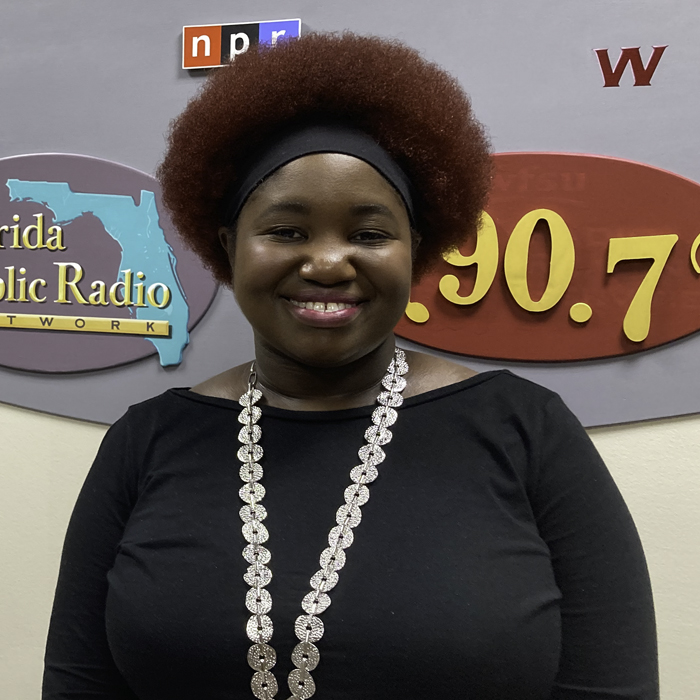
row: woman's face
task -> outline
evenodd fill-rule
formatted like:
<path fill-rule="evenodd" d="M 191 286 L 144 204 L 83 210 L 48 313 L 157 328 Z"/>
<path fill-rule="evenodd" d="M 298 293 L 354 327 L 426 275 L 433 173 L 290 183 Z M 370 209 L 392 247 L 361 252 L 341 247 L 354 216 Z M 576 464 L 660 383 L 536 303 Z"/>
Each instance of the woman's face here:
<path fill-rule="evenodd" d="M 371 166 L 354 157 L 338 154 L 315 154 L 300 158 L 278 170 L 254 191 L 239 215 L 235 238 L 221 235 L 231 259 L 234 295 L 255 332 L 257 342 L 265 344 L 272 351 L 311 366 L 328 367 L 343 365 L 363 357 L 389 338 L 408 302 L 411 282 L 412 254 L 410 223 L 403 202 L 392 186 Z"/>

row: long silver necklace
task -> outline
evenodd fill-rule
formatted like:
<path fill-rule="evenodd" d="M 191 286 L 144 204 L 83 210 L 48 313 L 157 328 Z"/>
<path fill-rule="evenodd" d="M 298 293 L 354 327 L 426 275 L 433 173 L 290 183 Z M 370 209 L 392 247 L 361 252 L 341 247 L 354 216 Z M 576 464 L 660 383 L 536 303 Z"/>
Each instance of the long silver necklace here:
<path fill-rule="evenodd" d="M 288 676 L 288 685 L 292 694 L 290 700 L 307 700 L 316 692 L 315 683 L 310 673 L 319 664 L 320 654 L 315 644 L 324 634 L 324 624 L 318 616 L 329 607 L 331 600 L 328 594 L 338 583 L 339 573 L 346 561 L 346 551 L 354 540 L 353 529 L 361 522 L 361 508 L 369 499 L 369 485 L 378 477 L 377 466 L 386 459 L 383 447 L 391 441 L 392 433 L 389 429 L 397 420 L 397 409 L 403 402 L 402 392 L 406 385 L 405 375 L 409 370 L 404 351 L 397 348 L 382 382 L 383 389 L 377 397 L 378 406 L 372 413 L 372 424 L 365 432 L 366 444 L 357 452 L 361 463 L 350 471 L 351 484 L 344 491 L 345 503 L 336 512 L 336 523 L 328 534 L 328 546 L 320 555 L 320 569 L 310 579 L 311 590 L 300 603 L 304 613 L 296 619 L 294 629 L 299 642 L 293 650 L 291 658 L 295 667 Z M 238 419 L 243 425 L 237 438 L 242 443 L 237 455 L 241 463 L 240 476 L 244 484 L 238 494 L 245 504 L 240 511 L 243 536 L 248 543 L 242 554 L 249 566 L 243 578 L 250 587 L 244 602 L 251 615 L 246 626 L 247 635 L 253 643 L 247 654 L 248 663 L 255 672 L 251 681 L 252 694 L 260 700 L 272 700 L 278 691 L 277 681 L 271 670 L 276 662 L 276 651 L 269 645 L 273 632 L 273 624 L 268 614 L 272 606 L 272 598 L 266 588 L 272 577 L 270 567 L 271 553 L 264 545 L 270 536 L 264 522 L 267 514 L 261 502 L 266 492 L 260 481 L 263 477 L 261 437 L 263 432 L 258 424 L 262 411 L 256 404 L 263 395 L 256 387 L 257 377 L 253 362 L 246 392 L 238 399 L 242 409 Z"/>

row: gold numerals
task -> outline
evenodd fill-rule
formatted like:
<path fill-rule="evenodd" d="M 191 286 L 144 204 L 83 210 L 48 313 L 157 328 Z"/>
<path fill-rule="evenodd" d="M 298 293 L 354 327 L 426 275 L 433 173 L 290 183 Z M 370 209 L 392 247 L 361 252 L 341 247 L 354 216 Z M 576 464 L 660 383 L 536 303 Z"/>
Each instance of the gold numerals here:
<path fill-rule="evenodd" d="M 565 221 L 557 212 L 543 208 L 528 212 L 518 221 L 508 239 L 503 256 L 503 271 L 508 290 L 514 301 L 523 309 L 532 313 L 539 313 L 552 309 L 561 301 L 572 280 L 576 263 L 574 238 Z M 619 262 L 631 260 L 651 260 L 651 265 L 632 298 L 622 323 L 623 333 L 632 342 L 641 342 L 647 338 L 651 323 L 651 311 L 653 296 L 666 264 L 679 238 L 676 234 L 665 234 L 608 239 L 607 274 L 613 274 Z M 476 266 L 476 275 L 472 291 L 467 294 L 460 291 L 460 280 L 454 273 L 441 276 L 438 286 L 440 294 L 450 303 L 460 306 L 472 305 L 482 300 L 490 290 L 496 277 L 500 260 L 499 241 L 495 222 L 488 213 L 483 212 L 477 234 L 475 249 L 470 255 L 464 255 L 457 250 L 444 254 L 444 261 L 455 267 Z M 547 223 L 551 242 L 551 250 L 546 288 L 539 299 L 533 299 L 528 284 L 528 271 L 530 242 L 536 225 L 541 219 Z M 407 317 L 416 323 L 426 323 L 430 317 L 429 309 L 422 303 L 410 301 L 406 310 Z M 588 304 L 579 302 L 572 305 L 569 314 L 572 320 L 580 324 L 586 323 L 594 313 Z M 693 269 L 700 275 L 700 263 L 697 258 L 700 239 L 700 234 L 691 245 L 690 259 Z"/>

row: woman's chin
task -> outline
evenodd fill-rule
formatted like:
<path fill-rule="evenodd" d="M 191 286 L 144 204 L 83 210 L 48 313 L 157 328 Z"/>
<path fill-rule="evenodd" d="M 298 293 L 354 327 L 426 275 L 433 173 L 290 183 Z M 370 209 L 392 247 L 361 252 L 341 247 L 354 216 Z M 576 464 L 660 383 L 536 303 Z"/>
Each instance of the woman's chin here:
<path fill-rule="evenodd" d="M 377 339 L 373 342 L 362 341 L 358 338 L 347 335 L 341 337 L 336 333 L 325 333 L 321 331 L 304 342 L 284 343 L 263 341 L 264 345 L 278 357 L 286 358 L 293 363 L 321 370 L 339 368 L 351 364 L 371 355 L 380 347 L 388 342 L 394 347 L 393 333 L 389 332 L 385 337 Z"/>

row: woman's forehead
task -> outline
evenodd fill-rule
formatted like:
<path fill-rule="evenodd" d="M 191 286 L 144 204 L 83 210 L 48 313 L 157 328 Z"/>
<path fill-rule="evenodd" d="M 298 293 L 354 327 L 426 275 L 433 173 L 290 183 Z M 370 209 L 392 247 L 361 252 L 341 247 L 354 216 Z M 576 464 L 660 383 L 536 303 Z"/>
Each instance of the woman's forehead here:
<path fill-rule="evenodd" d="M 399 193 L 373 166 L 356 157 L 338 153 L 322 153 L 303 156 L 288 163 L 277 170 L 254 190 L 243 208 L 265 206 L 291 199 L 311 205 L 317 202 L 324 202 L 330 197 L 339 204 L 345 202 L 349 204 L 359 199 L 366 203 L 375 202 L 391 209 L 399 209 L 405 213 L 405 206 Z"/>

